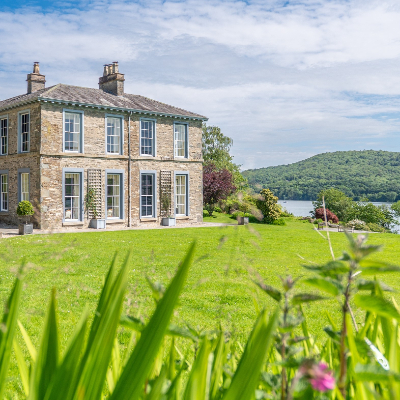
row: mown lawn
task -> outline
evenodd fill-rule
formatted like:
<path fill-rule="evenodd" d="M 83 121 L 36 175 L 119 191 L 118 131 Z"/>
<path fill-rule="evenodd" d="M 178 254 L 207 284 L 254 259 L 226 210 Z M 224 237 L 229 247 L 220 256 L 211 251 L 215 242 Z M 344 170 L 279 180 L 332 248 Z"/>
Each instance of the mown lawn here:
<path fill-rule="evenodd" d="M 38 345 L 51 288 L 57 288 L 62 347 L 64 347 L 86 304 L 94 311 L 104 278 L 113 256 L 118 251 L 118 263 L 130 252 L 130 280 L 124 312 L 147 319 L 155 305 L 145 277 L 167 284 L 192 242 L 196 239 L 197 245 L 196 256 L 174 322 L 183 325 L 187 323 L 199 329 L 212 329 L 220 324 L 244 341 L 248 334 L 256 317 L 254 301 L 272 310 L 275 304 L 256 288 L 251 279 L 257 271 L 270 285 L 279 286 L 279 276 L 289 274 L 295 277 L 306 276 L 308 272 L 300 266 L 307 262 L 323 263 L 329 260 L 330 255 L 327 241 L 314 231 L 311 224 L 288 219 L 287 226 L 261 225 L 193 228 L 177 229 L 121 231 L 27 236 L 0 240 L 0 298 L 3 303 L 8 295 L 18 268 L 24 261 L 28 264 L 20 320 L 32 337 L 34 344 Z M 327 325 L 325 310 L 338 319 L 339 307 L 335 301 L 330 300 L 307 306 L 306 311 L 311 331 L 323 338 L 321 328 Z M 377 258 L 400 265 L 399 255 L 400 235 L 388 234 L 370 234 L 369 242 L 385 246 Z M 344 233 L 331 233 L 332 244 L 337 256 L 347 247 Z M 400 289 L 399 275 L 385 275 L 382 280 L 396 289 Z M 15 364 L 12 368 L 12 374 L 16 374 Z M 300 285 L 301 290 L 310 290 Z"/>

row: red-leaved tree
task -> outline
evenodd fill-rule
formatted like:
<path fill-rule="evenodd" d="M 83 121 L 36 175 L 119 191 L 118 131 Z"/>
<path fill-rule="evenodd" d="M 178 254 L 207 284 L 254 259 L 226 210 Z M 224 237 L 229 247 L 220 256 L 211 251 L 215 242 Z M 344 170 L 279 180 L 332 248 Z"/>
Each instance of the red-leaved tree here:
<path fill-rule="evenodd" d="M 326 209 L 326 214 L 327 220 L 332 222 L 333 223 L 338 223 L 339 221 L 337 216 L 332 212 L 328 209 Z M 315 218 L 317 219 L 321 219 L 324 221 L 325 221 L 324 210 L 323 208 L 317 208 L 315 211 Z"/>
<path fill-rule="evenodd" d="M 210 163 L 204 166 L 203 173 L 203 201 L 204 207 L 208 212 L 211 217 L 214 210 L 215 204 L 219 201 L 227 198 L 230 194 L 236 190 L 236 188 L 233 184 L 233 177 L 230 171 L 226 169 L 217 170 L 214 164 Z"/>

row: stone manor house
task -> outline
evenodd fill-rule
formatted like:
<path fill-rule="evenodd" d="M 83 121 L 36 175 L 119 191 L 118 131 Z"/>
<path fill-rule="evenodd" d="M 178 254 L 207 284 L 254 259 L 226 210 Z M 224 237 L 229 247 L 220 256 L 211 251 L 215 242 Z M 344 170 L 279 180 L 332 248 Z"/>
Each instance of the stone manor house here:
<path fill-rule="evenodd" d="M 35 227 L 43 229 L 57 229 L 63 227 L 87 227 L 93 215 L 84 208 L 84 200 L 89 188 L 94 187 L 96 195 L 95 201 L 100 218 L 106 218 L 106 225 L 117 224 L 124 226 L 159 226 L 162 216 L 176 216 L 177 224 L 202 222 L 202 123 L 208 119 L 200 115 L 137 95 L 124 93 L 124 74 L 119 73 L 118 62 L 104 66 L 103 76 L 99 80 L 99 89 L 87 88 L 61 84 L 46 88 L 44 75 L 39 73 L 39 63 L 34 64 L 33 73 L 27 75 L 27 93 L 0 102 L 0 222 L 17 223 L 16 209 L 19 201 L 28 199 L 35 207 L 33 220 Z M 170 200 L 161 202 L 161 198 Z M 169 210 L 164 206 L 169 203 Z"/>

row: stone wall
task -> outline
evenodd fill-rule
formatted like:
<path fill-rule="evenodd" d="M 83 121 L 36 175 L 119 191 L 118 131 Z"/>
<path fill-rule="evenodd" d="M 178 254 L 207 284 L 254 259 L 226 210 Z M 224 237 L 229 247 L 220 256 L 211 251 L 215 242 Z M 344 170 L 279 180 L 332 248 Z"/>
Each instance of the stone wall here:
<path fill-rule="evenodd" d="M 8 155 L 0 156 L 0 170 L 8 173 L 8 212 L 0 212 L 0 222 L 11 224 L 17 224 L 19 221 L 16 214 L 19 198 L 18 177 L 20 169 L 29 169 L 29 198 L 35 209 L 35 213 L 32 220 L 36 228 L 40 226 L 40 187 L 39 164 L 39 153 L 38 153 L 40 138 L 40 108 L 38 103 L 27 104 L 7 111 L 0 112 L 1 117 L 8 116 Z M 18 114 L 22 111 L 30 111 L 30 152 L 18 154 Z"/>

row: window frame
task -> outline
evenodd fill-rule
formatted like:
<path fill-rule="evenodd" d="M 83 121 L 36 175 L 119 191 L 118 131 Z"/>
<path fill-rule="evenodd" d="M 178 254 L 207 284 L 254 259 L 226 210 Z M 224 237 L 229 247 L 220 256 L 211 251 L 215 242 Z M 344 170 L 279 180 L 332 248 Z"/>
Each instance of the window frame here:
<path fill-rule="evenodd" d="M 0 156 L 3 156 L 8 155 L 9 141 L 9 121 L 8 114 L 4 115 L 0 115 Z M 2 137 L 3 139 L 1 128 L 1 122 L 2 120 L 6 120 L 7 121 L 7 125 L 6 139 L 6 146 L 7 150 L 4 154 L 3 152 Z"/>
<path fill-rule="evenodd" d="M 105 117 L 105 153 L 108 155 L 123 155 L 124 135 L 124 125 L 125 119 L 124 115 L 106 114 Z M 108 118 L 115 118 L 120 119 L 121 128 L 120 135 L 119 153 L 114 153 L 108 152 Z"/>
<path fill-rule="evenodd" d="M 190 175 L 189 171 L 174 171 L 174 213 L 176 217 L 179 217 L 190 216 Z M 176 189 L 176 177 L 178 176 L 185 176 L 186 178 L 186 213 L 184 214 L 177 214 L 176 211 L 177 206 L 176 201 L 177 192 Z"/>
<path fill-rule="evenodd" d="M 123 220 L 125 215 L 124 210 L 124 193 L 125 171 L 120 169 L 106 169 L 105 172 L 105 219 L 114 220 Z M 107 180 L 108 174 L 117 175 L 121 176 L 120 177 L 120 213 L 119 217 L 108 217 L 107 212 Z"/>
<path fill-rule="evenodd" d="M 30 172 L 30 168 L 20 168 L 22 169 L 18 169 L 18 202 L 22 201 L 22 174 L 28 173 L 28 191 L 29 197 L 28 201 L 30 201 L 31 197 L 31 184 L 30 179 L 31 181 Z"/>
<path fill-rule="evenodd" d="M 18 149 L 17 153 L 21 154 L 22 153 L 28 153 L 30 152 L 30 148 L 31 128 L 31 123 L 30 110 L 23 110 L 19 112 L 18 113 L 18 141 L 17 146 L 18 144 Z M 28 128 L 29 126 L 28 137 L 28 142 L 27 140 L 28 145 L 28 149 L 25 151 L 22 150 L 22 115 L 26 115 L 27 113 L 29 116 L 29 121 Z"/>
<path fill-rule="evenodd" d="M 140 118 L 139 131 L 139 155 L 145 157 L 156 157 L 157 151 L 157 119 L 147 118 L 142 117 L 144 118 Z M 142 151 L 142 122 L 149 122 L 149 121 L 153 123 L 153 128 L 154 126 L 153 133 L 153 139 L 152 154 L 143 154 Z"/>
<path fill-rule="evenodd" d="M 174 158 L 181 159 L 188 159 L 189 157 L 189 124 L 188 122 L 174 121 L 173 126 L 173 144 Z M 176 151 L 177 149 L 176 144 L 175 129 L 176 125 L 184 125 L 185 127 L 185 154 L 184 156 L 180 156 L 176 155 Z"/>
<path fill-rule="evenodd" d="M 9 181 L 9 171 L 7 170 L 0 170 L 0 213 L 8 213 L 9 211 L 9 200 L 10 202 L 9 193 L 9 186 L 10 182 Z M 4 209 L 3 206 L 3 202 L 2 193 L 3 195 L 2 188 L 2 176 L 5 175 L 7 176 L 7 209 Z"/>
<path fill-rule="evenodd" d="M 84 111 L 79 110 L 67 109 L 63 109 L 62 128 L 62 151 L 63 153 L 67 153 L 84 154 Z M 65 143 L 65 113 L 79 114 L 81 115 L 80 122 L 80 130 L 81 128 L 80 135 L 79 146 L 78 151 L 72 150 L 66 150 Z"/>
<path fill-rule="evenodd" d="M 152 218 L 156 218 L 157 216 L 157 171 L 153 170 L 140 170 L 140 176 L 139 174 L 140 179 L 139 192 L 139 215 L 140 219 Z M 143 216 L 142 213 L 142 175 L 153 175 L 153 209 L 152 216 Z"/>
<path fill-rule="evenodd" d="M 84 168 L 63 168 L 62 173 L 62 197 L 63 213 L 62 222 L 82 222 L 84 217 L 84 200 L 83 196 L 84 180 L 83 182 L 84 176 Z M 70 173 L 76 173 L 80 174 L 80 183 L 79 181 L 80 189 L 79 214 L 79 219 L 65 219 L 65 175 Z"/>

